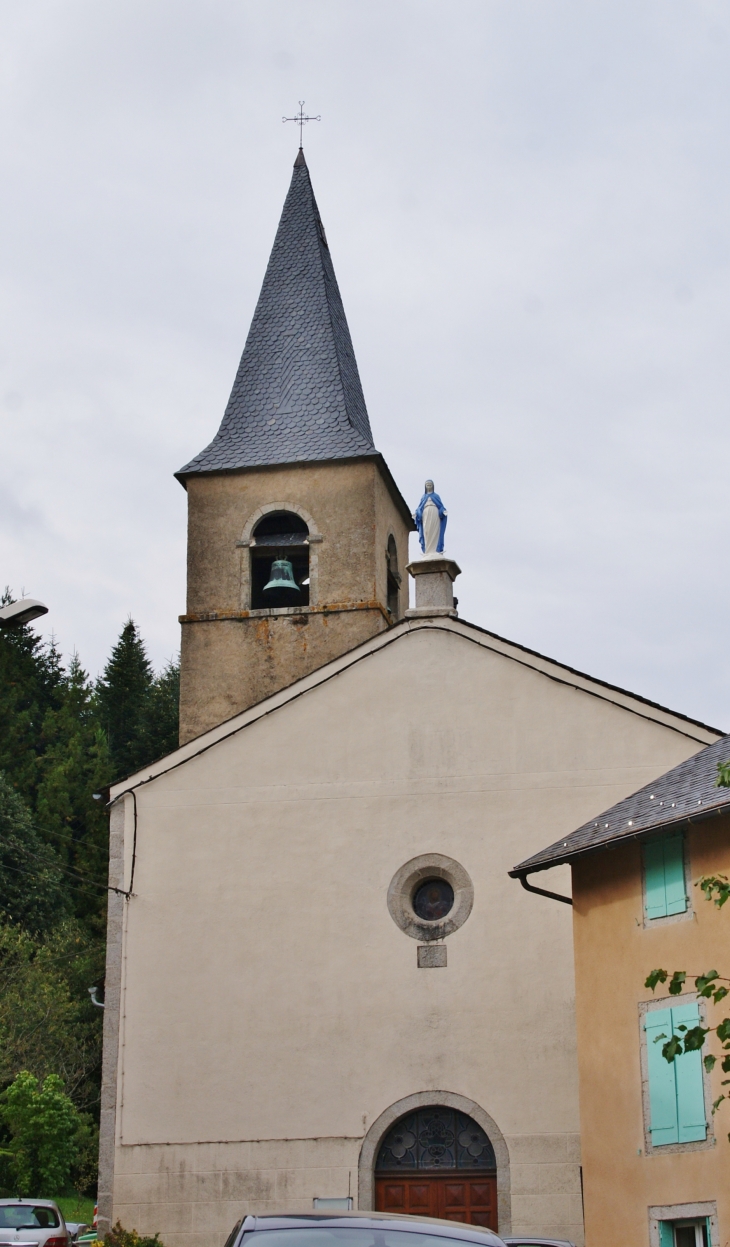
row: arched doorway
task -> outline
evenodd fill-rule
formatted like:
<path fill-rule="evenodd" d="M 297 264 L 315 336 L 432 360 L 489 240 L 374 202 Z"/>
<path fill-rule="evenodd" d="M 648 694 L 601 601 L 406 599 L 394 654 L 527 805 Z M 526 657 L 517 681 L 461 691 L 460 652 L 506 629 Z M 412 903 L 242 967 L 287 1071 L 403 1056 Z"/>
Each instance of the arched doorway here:
<path fill-rule="evenodd" d="M 455 1108 L 439 1105 L 418 1108 L 400 1118 L 381 1141 L 375 1164 L 375 1208 L 380 1211 L 431 1216 L 478 1225 L 497 1230 L 497 1168 L 494 1148 L 484 1129 L 471 1117 Z"/>

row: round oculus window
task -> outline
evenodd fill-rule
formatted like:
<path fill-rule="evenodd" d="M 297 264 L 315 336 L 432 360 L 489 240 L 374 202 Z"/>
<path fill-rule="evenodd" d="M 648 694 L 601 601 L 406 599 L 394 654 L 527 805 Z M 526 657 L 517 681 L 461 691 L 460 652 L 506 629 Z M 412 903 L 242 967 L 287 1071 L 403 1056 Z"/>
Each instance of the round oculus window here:
<path fill-rule="evenodd" d="M 446 917 L 453 908 L 455 897 L 453 888 L 447 879 L 441 878 L 431 878 L 426 880 L 417 887 L 412 899 L 412 908 L 419 919 L 426 921 L 438 921 Z"/>

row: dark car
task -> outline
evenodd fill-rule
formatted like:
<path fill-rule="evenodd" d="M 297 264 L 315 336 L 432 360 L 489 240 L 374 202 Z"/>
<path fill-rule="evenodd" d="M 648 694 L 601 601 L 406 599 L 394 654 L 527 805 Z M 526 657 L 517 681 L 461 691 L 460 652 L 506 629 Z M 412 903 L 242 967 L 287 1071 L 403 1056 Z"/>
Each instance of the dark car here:
<path fill-rule="evenodd" d="M 570 1240 L 560 1240 L 552 1238 L 540 1237 L 514 1236 L 508 1236 L 502 1241 L 510 1247 L 576 1247 Z"/>
<path fill-rule="evenodd" d="M 461 1244 L 477 1247 L 502 1247 L 503 1240 L 489 1229 L 457 1222 L 417 1216 L 371 1212 L 333 1212 L 316 1211 L 311 1213 L 253 1216 L 247 1216 L 235 1226 L 224 1247 L 457 1247 Z"/>

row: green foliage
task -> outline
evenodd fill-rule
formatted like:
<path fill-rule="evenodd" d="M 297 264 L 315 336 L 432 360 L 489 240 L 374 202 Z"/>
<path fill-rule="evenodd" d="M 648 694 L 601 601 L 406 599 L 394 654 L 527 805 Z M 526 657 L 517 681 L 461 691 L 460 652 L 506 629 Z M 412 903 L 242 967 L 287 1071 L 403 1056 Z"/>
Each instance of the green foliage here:
<path fill-rule="evenodd" d="M 58 707 L 47 711 L 42 724 L 42 737 L 45 748 L 39 764 L 40 779 L 36 801 L 37 824 L 42 834 L 50 839 L 71 877 L 76 876 L 71 896 L 75 913 L 103 937 L 106 912 L 106 892 L 103 886 L 106 882 L 108 855 L 108 816 L 103 801 L 93 799 L 111 780 L 111 764 L 106 736 L 98 721 L 93 687 L 75 654 L 71 660 Z"/>
<path fill-rule="evenodd" d="M 135 771 L 148 760 L 148 711 L 153 682 L 152 667 L 147 657 L 145 647 L 136 625 L 130 617 L 125 625 L 97 686 L 97 692 L 100 718 L 108 739 L 113 775 L 118 778 Z"/>
<path fill-rule="evenodd" d="M 55 1201 L 58 1205 L 66 1221 L 86 1224 L 90 1226 L 92 1224 L 95 1199 L 75 1194 L 71 1196 L 55 1196 Z"/>
<path fill-rule="evenodd" d="M 49 1074 L 41 1085 L 36 1077 L 27 1071 L 21 1071 L 0 1098 L 0 1116 L 11 1137 L 4 1156 L 10 1183 L 16 1194 L 50 1199 L 57 1191 L 65 1189 L 70 1181 L 72 1168 L 77 1156 L 81 1136 L 89 1134 L 89 1123 L 82 1118 L 69 1096 L 65 1094 L 63 1082 L 57 1075 Z"/>
<path fill-rule="evenodd" d="M 724 905 L 730 896 L 730 884 L 727 877 L 723 875 L 711 875 L 702 877 L 695 886 L 700 886 L 705 894 L 705 898 L 709 901 L 714 899 L 715 904 L 719 909 Z"/>
<path fill-rule="evenodd" d="M 47 711 L 60 705 L 63 676 L 60 659 L 54 645 L 47 645 L 27 625 L 0 629 L 0 771 L 4 771 L 14 789 L 33 807 L 38 777 L 37 762 L 43 748 L 41 738 L 43 721 Z M 13 599 L 7 588 L 2 597 L 2 605 L 9 604 Z"/>
<path fill-rule="evenodd" d="M 153 1236 L 140 1236 L 136 1229 L 128 1230 L 124 1229 L 119 1219 L 103 1240 L 106 1247 L 163 1247 L 158 1232 Z"/>
<path fill-rule="evenodd" d="M 35 934 L 48 930 L 68 913 L 68 899 L 57 855 L 38 835 L 29 811 L 21 798 L 5 777 L 0 772 L 0 918 L 14 923 Z"/>
<path fill-rule="evenodd" d="M 69 1093 L 79 1108 L 93 1110 L 98 1102 L 101 1056 L 102 1012 L 90 1003 L 87 987 L 102 980 L 104 971 L 104 946 L 75 919 L 66 919 L 41 940 L 12 925 L 0 926 L 0 1086 L 6 1086 L 24 1069 L 43 1081 L 51 1072 L 61 1076 Z"/>
<path fill-rule="evenodd" d="M 730 787 L 730 760 L 724 763 L 718 763 L 717 768 L 718 776 L 716 782 L 716 786 L 726 787 Z"/>
<path fill-rule="evenodd" d="M 136 624 L 130 619 L 124 626 L 100 680 L 94 686 L 74 654 L 65 671 L 54 644 L 46 644 L 29 626 L 0 629 L 0 1091 L 15 1086 L 21 1073 L 35 1080 L 42 1096 L 50 1075 L 62 1077 L 65 1095 L 79 1112 L 70 1171 L 77 1190 L 94 1187 L 96 1152 L 95 1127 L 87 1112 L 98 1113 L 100 1074 L 102 1011 L 91 1006 L 87 988 L 103 982 L 108 860 L 108 814 L 103 797 L 110 782 L 178 747 L 179 664 L 172 662 L 155 677 Z M 0 1172 L 10 1164 L 8 1120 L 0 1115 Z"/>

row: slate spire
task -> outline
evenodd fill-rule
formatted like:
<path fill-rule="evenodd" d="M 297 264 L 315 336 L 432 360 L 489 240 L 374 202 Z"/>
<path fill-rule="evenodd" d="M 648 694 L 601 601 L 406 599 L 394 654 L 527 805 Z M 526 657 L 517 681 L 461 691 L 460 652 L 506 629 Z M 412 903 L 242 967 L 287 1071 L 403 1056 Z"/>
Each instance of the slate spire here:
<path fill-rule="evenodd" d="M 376 454 L 351 339 L 322 221 L 319 214 L 303 152 L 300 148 L 255 313 L 222 424 L 211 444 L 175 474 L 181 479 L 191 474 L 227 471 L 257 466 L 357 457 Z"/>

